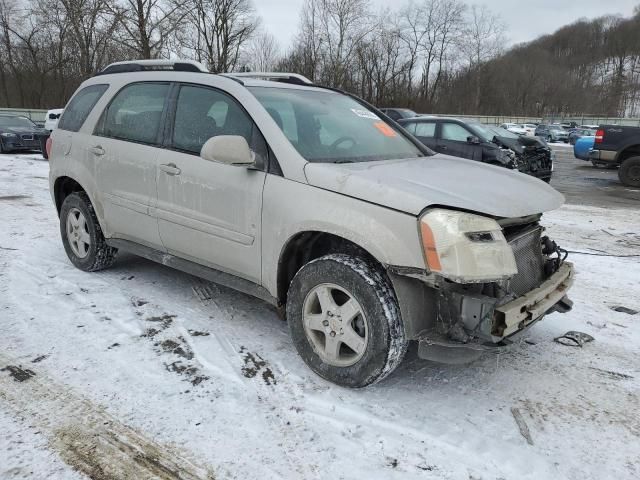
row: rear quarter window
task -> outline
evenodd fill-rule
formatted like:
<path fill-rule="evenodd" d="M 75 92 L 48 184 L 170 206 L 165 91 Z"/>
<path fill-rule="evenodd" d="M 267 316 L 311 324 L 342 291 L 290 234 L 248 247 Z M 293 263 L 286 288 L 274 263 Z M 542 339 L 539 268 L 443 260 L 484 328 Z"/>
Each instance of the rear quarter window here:
<path fill-rule="evenodd" d="M 85 87 L 73 96 L 63 113 L 58 125 L 59 129 L 75 132 L 79 131 L 91 111 L 107 89 L 109 85 L 105 84 L 98 84 Z"/>

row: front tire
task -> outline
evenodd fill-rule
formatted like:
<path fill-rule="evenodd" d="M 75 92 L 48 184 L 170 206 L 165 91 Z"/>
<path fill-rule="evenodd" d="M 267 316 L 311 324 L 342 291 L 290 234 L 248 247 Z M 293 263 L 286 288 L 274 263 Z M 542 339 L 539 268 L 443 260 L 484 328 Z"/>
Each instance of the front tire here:
<path fill-rule="evenodd" d="M 618 172 L 620 181 L 626 186 L 637 188 L 640 187 L 640 156 L 626 158 L 622 163 Z"/>
<path fill-rule="evenodd" d="M 85 192 L 75 192 L 70 194 L 65 198 L 60 211 L 60 228 L 63 244 L 68 257 L 78 269 L 89 272 L 98 271 L 110 267 L 115 261 L 117 249 L 107 245 L 93 207 Z"/>
<path fill-rule="evenodd" d="M 289 287 L 286 311 L 292 340 L 303 361 L 317 374 L 327 380 L 345 387 L 358 388 L 368 386 L 385 378 L 402 362 L 408 345 L 404 332 L 399 306 L 389 279 L 377 266 L 361 258 L 342 254 L 333 254 L 316 259 L 302 267 L 295 276 Z"/>

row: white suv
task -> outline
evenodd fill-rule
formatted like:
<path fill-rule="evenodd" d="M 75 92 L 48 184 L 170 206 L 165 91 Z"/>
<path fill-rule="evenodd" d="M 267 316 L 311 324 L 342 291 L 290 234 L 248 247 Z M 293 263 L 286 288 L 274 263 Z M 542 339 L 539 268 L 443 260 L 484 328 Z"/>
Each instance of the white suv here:
<path fill-rule="evenodd" d="M 191 62 L 145 62 L 116 63 L 82 84 L 66 108 L 52 137 L 50 183 L 52 196 L 59 213 L 62 242 L 72 263 L 85 272 L 110 267 L 119 250 L 125 250 L 250 294 L 283 308 L 294 344 L 303 360 L 320 376 L 344 386 L 363 387 L 384 378 L 400 364 L 410 341 L 417 341 L 421 358 L 458 362 L 472 360 L 486 350 L 503 347 L 549 312 L 570 310 L 572 304 L 565 295 L 573 280 L 573 266 L 564 260 L 567 254 L 545 235 L 539 223 L 542 212 L 559 207 L 564 198 L 547 184 L 527 175 L 464 159 L 434 154 L 375 108 L 349 94 L 311 84 L 305 77 L 286 74 L 212 75 Z"/>

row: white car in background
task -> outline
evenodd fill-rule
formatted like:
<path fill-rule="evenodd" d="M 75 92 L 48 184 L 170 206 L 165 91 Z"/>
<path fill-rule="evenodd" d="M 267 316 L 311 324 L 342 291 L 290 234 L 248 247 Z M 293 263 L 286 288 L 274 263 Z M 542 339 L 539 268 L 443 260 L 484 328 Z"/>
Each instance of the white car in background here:
<path fill-rule="evenodd" d="M 526 130 L 526 135 L 529 136 L 535 136 L 535 132 L 537 125 L 529 123 L 527 124 L 523 124 L 520 126 Z"/>
<path fill-rule="evenodd" d="M 47 131 L 52 132 L 57 126 L 59 120 L 63 112 L 63 109 L 51 109 L 53 110 L 48 110 L 46 115 L 44 127 Z"/>
<path fill-rule="evenodd" d="M 524 126 L 520 124 L 510 123 L 505 123 L 499 126 L 513 133 L 520 135 L 527 135 L 528 133 Z"/>

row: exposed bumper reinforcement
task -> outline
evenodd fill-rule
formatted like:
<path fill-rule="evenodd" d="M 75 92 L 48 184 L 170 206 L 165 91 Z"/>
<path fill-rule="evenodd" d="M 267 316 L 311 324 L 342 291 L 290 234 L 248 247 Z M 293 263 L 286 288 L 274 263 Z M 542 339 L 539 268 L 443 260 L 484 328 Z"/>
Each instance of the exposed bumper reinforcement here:
<path fill-rule="evenodd" d="M 556 273 L 549 278 L 537 288 L 518 298 L 504 305 L 495 307 L 493 335 L 500 337 L 507 337 L 544 315 L 557 304 L 562 303 L 560 311 L 567 311 L 572 307 L 569 300 L 564 301 L 567 292 L 573 283 L 574 275 L 574 268 L 572 263 L 564 262 Z"/>
<path fill-rule="evenodd" d="M 529 329 L 546 314 L 554 311 L 567 312 L 572 309 L 572 303 L 566 295 L 573 282 L 574 272 L 573 264 L 565 261 L 556 273 L 551 276 L 537 288 L 501 306 L 496 306 L 493 310 L 493 315 L 488 311 L 488 320 L 493 320 L 493 329 L 492 334 L 484 339 L 477 337 L 466 343 L 453 340 L 445 335 L 424 334 L 417 339 L 419 343 L 418 356 L 423 359 L 452 364 L 468 363 L 475 360 L 485 352 L 498 353 L 507 349 L 515 342 L 522 338 Z M 476 318 L 482 316 L 484 303 L 480 300 L 479 304 L 475 306 L 476 310 Z"/>

